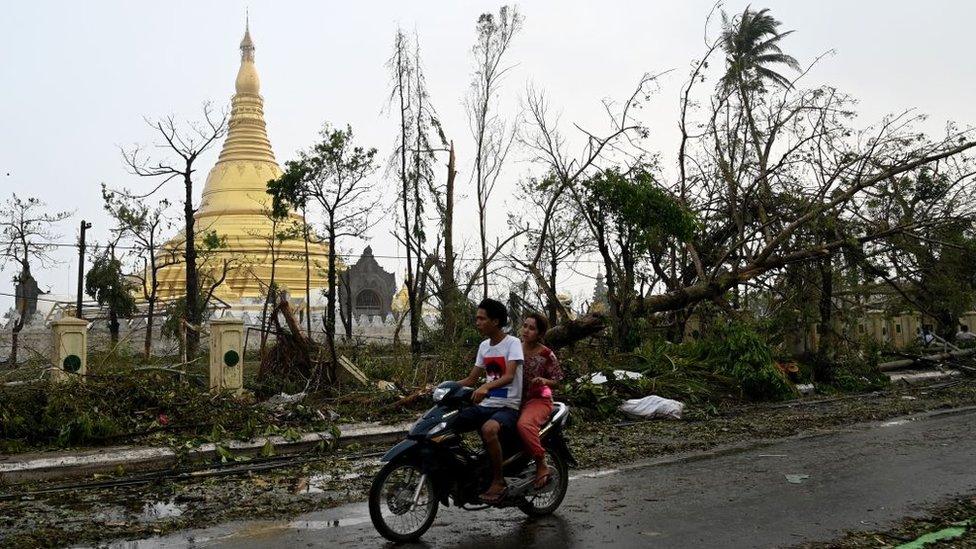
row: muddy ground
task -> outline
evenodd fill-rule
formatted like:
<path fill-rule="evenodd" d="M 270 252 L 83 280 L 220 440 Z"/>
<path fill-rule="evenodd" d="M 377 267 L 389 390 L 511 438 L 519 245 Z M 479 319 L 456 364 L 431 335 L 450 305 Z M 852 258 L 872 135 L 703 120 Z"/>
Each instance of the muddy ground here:
<path fill-rule="evenodd" d="M 176 530 L 240 519 L 283 518 L 364 498 L 378 448 L 355 447 L 305 463 L 256 472 L 177 480 L 163 479 L 147 484 L 101 488 L 77 488 L 45 494 L 23 492 L 48 488 L 42 485 L 0 488 L 0 546 L 59 546 L 82 543 L 95 544 L 109 540 L 143 538 Z M 882 393 L 832 398 L 815 397 L 790 403 L 718 409 L 708 412 L 688 410 L 684 420 L 639 422 L 619 421 L 594 424 L 574 423 L 570 429 L 571 445 L 582 469 L 603 466 L 684 451 L 703 450 L 725 445 L 786 436 L 804 432 L 943 408 L 976 405 L 976 381 L 969 379 L 920 387 L 894 387 Z M 839 545 L 843 547 L 862 547 L 871 545 Z"/>

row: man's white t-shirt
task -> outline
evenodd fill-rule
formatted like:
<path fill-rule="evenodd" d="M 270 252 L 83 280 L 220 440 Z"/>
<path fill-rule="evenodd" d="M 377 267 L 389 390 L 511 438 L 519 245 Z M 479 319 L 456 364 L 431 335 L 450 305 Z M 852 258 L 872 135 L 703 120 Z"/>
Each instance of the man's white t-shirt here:
<path fill-rule="evenodd" d="M 514 378 L 510 384 L 490 390 L 487 397 L 479 404 L 486 407 L 505 407 L 519 409 L 522 397 L 522 375 L 523 352 L 520 340 L 513 336 L 507 335 L 495 345 L 491 345 L 490 339 L 484 340 L 479 346 L 475 366 L 484 368 L 488 382 L 493 381 L 505 375 L 509 362 L 514 362 L 516 369 Z"/>

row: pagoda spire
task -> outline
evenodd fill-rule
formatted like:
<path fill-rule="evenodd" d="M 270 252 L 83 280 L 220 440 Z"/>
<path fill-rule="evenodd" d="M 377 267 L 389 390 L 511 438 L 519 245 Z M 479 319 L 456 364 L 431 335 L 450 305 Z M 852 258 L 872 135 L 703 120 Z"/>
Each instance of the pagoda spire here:
<path fill-rule="evenodd" d="M 208 176 L 198 217 L 247 210 L 259 212 L 266 206 L 267 199 L 266 182 L 277 177 L 282 173 L 276 161 L 267 133 L 263 107 L 263 99 L 260 93 L 260 81 L 254 60 L 255 45 L 249 30 L 249 21 L 246 21 L 244 34 L 240 44 L 241 60 L 235 83 L 235 93 L 231 100 L 231 109 L 227 134 L 216 164 Z"/>
<path fill-rule="evenodd" d="M 274 156 L 267 134 L 263 108 L 263 99 L 260 94 L 260 81 L 254 61 L 255 46 L 249 31 L 249 23 L 246 23 L 245 33 L 240 44 L 241 56 L 241 63 L 235 83 L 235 94 L 232 99 L 232 107 L 227 137 L 217 163 L 231 160 L 242 160 L 277 163 Z"/>
<path fill-rule="evenodd" d="M 245 61 L 249 61 L 253 63 L 254 59 L 254 45 L 249 32 L 249 16 L 246 11 L 245 28 L 245 33 L 240 45 L 242 62 Z"/>

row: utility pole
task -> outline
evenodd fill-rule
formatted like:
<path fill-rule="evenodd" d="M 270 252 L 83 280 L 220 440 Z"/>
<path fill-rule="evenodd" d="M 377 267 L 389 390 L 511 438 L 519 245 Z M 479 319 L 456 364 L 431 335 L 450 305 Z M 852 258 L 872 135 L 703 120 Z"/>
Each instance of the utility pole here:
<path fill-rule="evenodd" d="M 86 230 L 92 227 L 91 223 L 82 220 L 80 224 L 79 261 L 77 288 L 76 317 L 82 320 L 82 306 L 83 290 L 84 268 L 85 250 L 86 246 L 85 242 Z"/>

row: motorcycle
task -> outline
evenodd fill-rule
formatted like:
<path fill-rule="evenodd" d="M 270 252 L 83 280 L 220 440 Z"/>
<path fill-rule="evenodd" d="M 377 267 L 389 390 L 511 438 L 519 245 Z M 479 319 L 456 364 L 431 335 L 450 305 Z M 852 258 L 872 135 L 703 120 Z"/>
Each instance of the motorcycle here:
<path fill-rule="evenodd" d="M 505 497 L 497 503 L 487 504 L 478 498 L 489 486 L 492 478 L 489 459 L 480 441 L 476 448 L 471 448 L 453 427 L 461 410 L 471 405 L 472 389 L 449 380 L 437 386 L 432 395 L 435 405 L 412 426 L 406 438 L 388 451 L 380 460 L 385 464 L 375 476 L 370 489 L 368 505 L 372 524 L 384 538 L 399 543 L 417 540 L 429 529 L 435 519 L 439 506 L 452 504 L 466 510 L 479 510 L 491 507 L 516 507 L 526 514 L 535 517 L 551 514 L 559 507 L 568 490 L 568 467 L 577 464 L 570 452 L 563 434 L 569 415 L 569 406 L 557 401 L 547 422 L 539 431 L 546 452 L 551 475 L 543 488 L 535 489 L 535 463 L 522 449 L 518 434 L 502 431 L 503 473 L 508 487 Z"/>

